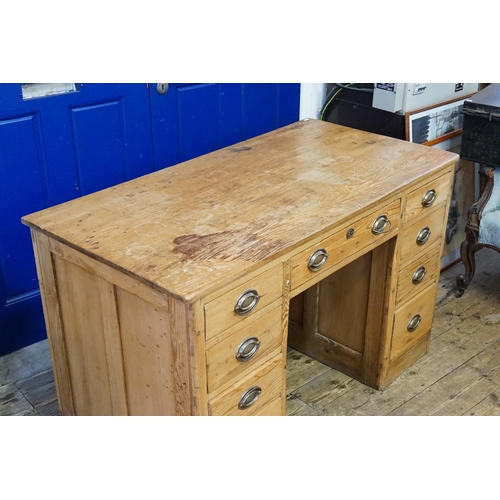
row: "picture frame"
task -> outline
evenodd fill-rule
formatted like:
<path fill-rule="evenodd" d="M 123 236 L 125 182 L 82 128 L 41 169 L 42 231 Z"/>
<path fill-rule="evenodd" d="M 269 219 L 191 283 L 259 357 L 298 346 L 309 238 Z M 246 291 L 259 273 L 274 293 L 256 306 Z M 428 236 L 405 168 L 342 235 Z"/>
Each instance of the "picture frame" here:
<path fill-rule="evenodd" d="M 431 146 L 447 140 L 459 135 L 461 135 L 463 126 L 463 116 L 461 112 L 464 101 L 475 94 L 472 93 L 459 98 L 446 101 L 423 108 L 416 109 L 405 113 L 405 126 L 406 140 L 410 142 Z"/>

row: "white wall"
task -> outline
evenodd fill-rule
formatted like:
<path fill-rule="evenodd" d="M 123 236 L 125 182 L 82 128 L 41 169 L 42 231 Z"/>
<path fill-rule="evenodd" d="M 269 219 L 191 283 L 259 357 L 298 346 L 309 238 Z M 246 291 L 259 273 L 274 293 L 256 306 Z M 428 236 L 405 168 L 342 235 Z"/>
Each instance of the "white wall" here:
<path fill-rule="evenodd" d="M 299 119 L 303 119 L 307 118 L 318 119 L 322 107 L 326 96 L 326 83 L 301 83 L 300 96 L 300 100 Z"/>

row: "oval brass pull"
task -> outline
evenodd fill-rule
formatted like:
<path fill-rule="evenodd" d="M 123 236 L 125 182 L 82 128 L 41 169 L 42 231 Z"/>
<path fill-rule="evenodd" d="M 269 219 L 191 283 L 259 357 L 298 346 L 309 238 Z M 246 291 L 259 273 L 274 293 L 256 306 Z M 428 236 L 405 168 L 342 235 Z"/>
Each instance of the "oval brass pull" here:
<path fill-rule="evenodd" d="M 324 248 L 321 248 L 312 253 L 308 261 L 308 269 L 314 272 L 320 270 L 326 263 L 328 259 L 329 255 Z"/>
<path fill-rule="evenodd" d="M 256 290 L 252 289 L 243 293 L 237 300 L 234 307 L 234 312 L 239 315 L 244 315 L 248 314 L 254 310 L 258 303 L 260 298 Z"/>
<path fill-rule="evenodd" d="M 238 404 L 238 409 L 245 409 L 253 405 L 257 400 L 262 392 L 261 388 L 257 386 L 253 386 L 244 393 L 240 400 Z"/>
<path fill-rule="evenodd" d="M 413 316 L 409 322 L 407 328 L 407 329 L 409 332 L 413 332 L 417 329 L 420 324 L 422 320 L 422 317 L 418 314 L 414 316 Z"/>
<path fill-rule="evenodd" d="M 260 345 L 260 340 L 256 337 L 250 337 L 241 343 L 238 348 L 236 352 L 236 359 L 241 362 L 245 362 L 253 358 L 259 349 Z"/>
<path fill-rule="evenodd" d="M 420 266 L 414 273 L 412 279 L 412 283 L 415 284 L 419 284 L 423 281 L 425 277 L 427 272 L 424 266 Z"/>
<path fill-rule="evenodd" d="M 416 243 L 419 245 L 423 245 L 429 240 L 431 233 L 430 229 L 428 227 L 424 227 L 418 234 L 416 239 Z"/>
<path fill-rule="evenodd" d="M 433 189 L 429 189 L 424 195 L 422 199 L 422 206 L 425 207 L 429 207 L 433 204 L 437 197 L 437 192 Z"/>
<path fill-rule="evenodd" d="M 372 232 L 375 236 L 376 235 L 384 233 L 388 233 L 392 228 L 392 223 L 387 216 L 388 215 L 382 214 L 373 222 L 372 227 Z M 385 227 L 389 226 L 387 229 Z"/>

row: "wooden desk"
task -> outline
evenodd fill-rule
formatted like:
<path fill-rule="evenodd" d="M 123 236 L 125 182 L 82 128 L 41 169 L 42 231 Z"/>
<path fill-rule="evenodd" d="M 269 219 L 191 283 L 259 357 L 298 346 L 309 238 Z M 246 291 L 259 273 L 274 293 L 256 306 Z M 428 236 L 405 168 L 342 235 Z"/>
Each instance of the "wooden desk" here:
<path fill-rule="evenodd" d="M 285 414 L 285 371 L 287 342 L 375 388 L 383 389 L 428 349 L 454 165 L 458 155 L 317 120 L 303 121 L 190 161 L 26 217 L 22 221 L 31 227 L 61 413 L 65 415 L 276 415 Z"/>

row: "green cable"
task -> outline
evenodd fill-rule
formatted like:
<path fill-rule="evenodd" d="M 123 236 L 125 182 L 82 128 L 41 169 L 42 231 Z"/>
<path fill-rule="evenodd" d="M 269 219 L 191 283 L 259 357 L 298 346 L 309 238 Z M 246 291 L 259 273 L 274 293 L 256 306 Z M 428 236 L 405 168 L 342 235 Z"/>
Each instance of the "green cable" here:
<path fill-rule="evenodd" d="M 328 107 L 336 96 L 337 96 L 339 92 L 343 90 L 343 87 L 340 87 L 330 99 L 323 107 L 320 116 L 320 120 L 323 120 L 324 116 L 325 113 Z M 353 83 L 348 83 L 350 84 L 346 84 L 346 87 L 353 85 Z"/>

